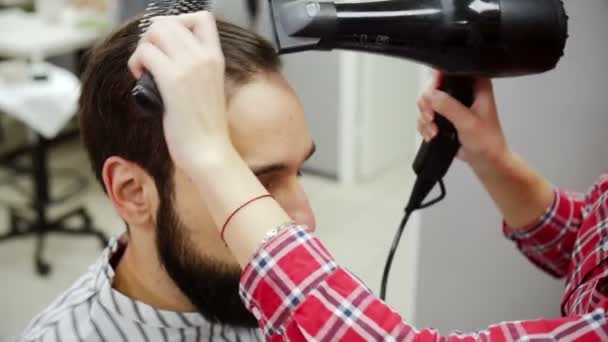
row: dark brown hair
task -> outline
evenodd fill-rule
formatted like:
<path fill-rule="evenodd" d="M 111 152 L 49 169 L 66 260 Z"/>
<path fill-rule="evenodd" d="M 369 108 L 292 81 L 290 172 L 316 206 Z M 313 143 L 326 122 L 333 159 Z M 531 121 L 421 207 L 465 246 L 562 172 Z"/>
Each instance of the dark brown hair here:
<path fill-rule="evenodd" d="M 94 173 L 103 186 L 102 173 L 103 164 L 110 156 L 117 156 L 136 163 L 152 176 L 162 197 L 171 194 L 170 180 L 173 174 L 173 166 L 164 137 L 161 116 L 142 119 L 141 113 L 130 94 L 135 82 L 127 66 L 128 61 L 135 49 L 139 39 L 138 19 L 130 21 L 112 33 L 89 52 L 84 61 L 85 67 L 82 77 L 82 88 L 79 106 L 79 114 L 82 137 L 91 162 Z M 230 88 L 227 92 L 247 82 L 257 73 L 278 71 L 280 67 L 279 57 L 269 42 L 252 32 L 221 20 L 217 20 L 217 24 L 226 66 L 226 83 Z"/>

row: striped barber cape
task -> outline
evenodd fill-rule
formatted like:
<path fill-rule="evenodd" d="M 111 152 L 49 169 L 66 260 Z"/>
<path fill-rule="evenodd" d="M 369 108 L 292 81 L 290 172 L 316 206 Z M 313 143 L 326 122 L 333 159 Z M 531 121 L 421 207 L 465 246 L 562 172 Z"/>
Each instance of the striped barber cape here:
<path fill-rule="evenodd" d="M 118 240 L 114 237 L 96 263 L 91 266 L 86 273 L 77 280 L 74 285 L 56 299 L 41 313 L 32 320 L 21 335 L 13 339 L 17 342 L 69 342 L 73 341 L 132 342 L 181 341 L 185 342 L 216 341 L 236 342 L 263 341 L 264 339 L 259 329 L 249 329 L 210 323 L 199 313 L 181 313 L 158 310 L 141 302 L 135 301 L 112 288 L 114 273 L 110 260 L 118 248 Z"/>

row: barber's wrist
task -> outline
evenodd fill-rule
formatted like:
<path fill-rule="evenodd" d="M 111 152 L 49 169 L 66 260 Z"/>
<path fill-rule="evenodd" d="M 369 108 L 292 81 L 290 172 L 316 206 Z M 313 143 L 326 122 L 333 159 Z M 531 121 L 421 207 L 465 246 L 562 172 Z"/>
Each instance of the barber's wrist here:
<path fill-rule="evenodd" d="M 479 158 L 473 158 L 469 160 L 469 164 L 472 169 L 480 178 L 495 177 L 499 175 L 502 176 L 512 172 L 513 165 L 517 165 L 518 156 L 506 146 L 492 151 Z"/>
<path fill-rule="evenodd" d="M 259 182 L 235 148 L 230 145 L 220 145 L 216 147 L 208 146 L 202 149 L 199 154 L 195 157 L 190 164 L 190 168 L 186 171 L 205 198 L 209 207 L 218 207 L 212 210 L 212 214 L 220 215 L 215 219 L 223 219 L 222 215 L 226 214 L 225 210 L 231 210 L 236 206 L 242 204 L 242 202 L 251 198 L 266 193 L 266 189 Z"/>
<path fill-rule="evenodd" d="M 210 173 L 212 174 L 230 167 L 239 162 L 240 156 L 231 143 L 218 138 L 218 139 L 206 140 L 198 145 L 201 146 L 196 154 L 193 154 L 192 158 L 188 166 L 189 170 L 187 170 L 190 174 L 198 176 L 203 176 Z"/>
<path fill-rule="evenodd" d="M 512 151 L 507 150 L 504 154 L 497 154 L 491 163 L 480 165 L 475 165 L 474 171 L 494 201 L 501 213 L 507 225 L 516 230 L 523 229 L 540 217 L 552 203 L 554 197 L 553 188 L 549 181 L 527 164 L 525 160 Z"/>
<path fill-rule="evenodd" d="M 259 181 L 233 146 L 224 144 L 213 148 L 207 145 L 191 163 L 191 169 L 186 171 L 204 196 L 217 224 L 221 225 L 227 214 L 250 199 L 267 193 L 267 191 Z"/>

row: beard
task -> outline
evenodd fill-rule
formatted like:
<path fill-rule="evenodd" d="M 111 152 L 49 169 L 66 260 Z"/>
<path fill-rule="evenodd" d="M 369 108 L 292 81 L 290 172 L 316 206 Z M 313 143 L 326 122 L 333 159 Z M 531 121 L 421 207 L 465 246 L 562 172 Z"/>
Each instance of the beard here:
<path fill-rule="evenodd" d="M 206 259 L 199 254 L 187 234 L 187 229 L 178 216 L 173 206 L 172 195 L 165 195 L 172 192 L 163 192 L 159 209 L 157 213 L 157 228 L 156 241 L 157 251 L 163 264 L 169 275 L 178 287 L 196 308 L 201 315 L 211 322 L 224 324 L 238 327 L 257 328 L 258 323 L 254 316 L 246 309 L 239 296 L 239 284 L 241 272 L 238 267 L 217 261 Z"/>

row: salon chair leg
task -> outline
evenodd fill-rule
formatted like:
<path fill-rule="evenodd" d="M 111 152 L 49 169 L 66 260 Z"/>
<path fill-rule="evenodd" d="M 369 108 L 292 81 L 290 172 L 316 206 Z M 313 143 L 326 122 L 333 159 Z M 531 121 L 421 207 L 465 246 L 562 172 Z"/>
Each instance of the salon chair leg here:
<path fill-rule="evenodd" d="M 44 261 L 43 256 L 42 256 L 45 243 L 46 232 L 42 230 L 42 229 L 38 230 L 36 238 L 35 255 L 35 263 L 36 269 L 39 275 L 46 276 L 50 273 L 51 267 L 48 263 Z"/>

